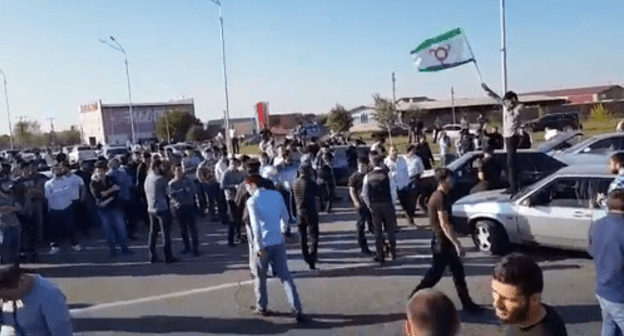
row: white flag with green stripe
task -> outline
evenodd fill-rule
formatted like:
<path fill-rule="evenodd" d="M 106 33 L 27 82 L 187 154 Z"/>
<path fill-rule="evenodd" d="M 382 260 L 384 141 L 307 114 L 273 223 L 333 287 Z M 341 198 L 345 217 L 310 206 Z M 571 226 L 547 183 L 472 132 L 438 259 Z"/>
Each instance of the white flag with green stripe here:
<path fill-rule="evenodd" d="M 455 29 L 440 35 L 426 40 L 410 52 L 414 57 L 414 62 L 420 72 L 434 72 L 458 66 L 471 62 L 475 60 L 466 38 L 461 27 Z"/>

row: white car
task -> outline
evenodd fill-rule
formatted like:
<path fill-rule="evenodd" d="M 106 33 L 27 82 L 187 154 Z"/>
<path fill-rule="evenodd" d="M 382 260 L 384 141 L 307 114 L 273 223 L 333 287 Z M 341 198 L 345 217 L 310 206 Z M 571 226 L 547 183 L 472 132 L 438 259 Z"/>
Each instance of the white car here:
<path fill-rule="evenodd" d="M 610 174 L 606 165 L 583 165 L 566 167 L 527 187 L 512 197 L 501 190 L 497 190 L 469 195 L 455 202 L 452 207 L 452 221 L 458 231 L 471 234 L 475 244 L 483 253 L 502 254 L 509 250 L 510 244 L 534 244 L 576 250 L 586 251 L 588 246 L 588 232 L 593 223 L 606 215 L 606 210 L 597 202 L 606 192 L 615 175 Z"/>
<path fill-rule="evenodd" d="M 442 131 L 444 131 L 448 136 L 454 145 L 455 141 L 456 141 L 460 139 L 461 134 L 461 130 L 462 128 L 460 124 L 447 124 L 442 127 Z M 474 135 L 478 135 L 478 134 L 477 130 L 473 128 L 469 128 L 469 132 Z"/>
<path fill-rule="evenodd" d="M 70 163 L 76 163 L 86 159 L 86 160 L 97 159 L 97 155 L 94 149 L 87 145 L 78 145 L 74 146 L 68 156 Z"/>

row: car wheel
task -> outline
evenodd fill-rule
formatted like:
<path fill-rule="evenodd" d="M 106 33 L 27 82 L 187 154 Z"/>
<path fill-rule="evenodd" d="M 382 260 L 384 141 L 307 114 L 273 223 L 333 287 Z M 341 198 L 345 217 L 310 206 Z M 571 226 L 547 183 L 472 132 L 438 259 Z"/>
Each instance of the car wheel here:
<path fill-rule="evenodd" d="M 497 223 L 487 220 L 481 220 L 476 223 L 472 236 L 475 246 L 482 252 L 498 255 L 504 254 L 509 248 L 509 240 L 504 228 Z"/>
<path fill-rule="evenodd" d="M 574 127 L 573 129 L 573 126 L 569 125 L 567 125 L 563 127 L 563 132 L 569 132 L 573 131 Z"/>

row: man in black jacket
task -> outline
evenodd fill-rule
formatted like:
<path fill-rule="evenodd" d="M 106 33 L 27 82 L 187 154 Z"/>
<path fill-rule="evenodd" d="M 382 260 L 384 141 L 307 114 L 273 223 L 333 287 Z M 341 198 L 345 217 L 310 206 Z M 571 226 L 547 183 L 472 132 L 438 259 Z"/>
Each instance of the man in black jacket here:
<path fill-rule="evenodd" d="M 318 213 L 316 207 L 316 197 L 319 193 L 317 184 L 313 181 L 312 174 L 312 167 L 308 165 L 304 165 L 299 168 L 299 175 L 293 186 L 293 192 L 297 210 L 297 216 L 302 252 L 304 259 L 308 264 L 311 269 L 315 269 L 315 265 L 317 258 L 317 254 L 319 230 Z M 310 246 L 308 246 L 308 234 L 310 239 Z"/>
<path fill-rule="evenodd" d="M 394 184 L 394 179 L 389 178 L 381 155 L 377 155 L 372 158 L 373 170 L 364 177 L 361 198 L 371 211 L 372 218 L 376 241 L 376 256 L 374 260 L 382 265 L 384 262 L 384 239 L 383 232 L 385 228 L 387 234 L 390 247 L 390 251 L 392 259 L 396 259 L 396 240 L 395 236 L 396 220 L 396 211 L 395 204 L 397 199 L 396 188 Z"/>

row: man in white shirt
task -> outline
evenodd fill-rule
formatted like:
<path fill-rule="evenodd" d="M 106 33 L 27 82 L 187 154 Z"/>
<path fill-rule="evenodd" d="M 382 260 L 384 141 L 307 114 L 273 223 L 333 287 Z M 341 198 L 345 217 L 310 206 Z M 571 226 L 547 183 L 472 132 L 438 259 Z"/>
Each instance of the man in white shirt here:
<path fill-rule="evenodd" d="M 45 197 L 47 200 L 49 210 L 48 215 L 49 224 L 53 235 L 51 245 L 50 254 L 55 254 L 59 252 L 59 244 L 61 240 L 69 236 L 72 247 L 76 252 L 81 250 L 75 235 L 75 211 L 73 206 L 73 202 L 75 197 L 75 188 L 72 184 L 76 183 L 66 176 L 62 162 L 53 167 L 52 172 L 55 176 L 44 184 L 44 189 Z"/>
<path fill-rule="evenodd" d="M 231 126 L 228 133 L 230 141 L 231 141 L 232 151 L 233 154 L 239 154 L 240 151 L 238 138 L 234 126 Z"/>
<path fill-rule="evenodd" d="M 389 177 L 394 180 L 394 184 L 399 201 L 405 212 L 408 224 L 413 225 L 413 207 L 411 204 L 416 202 L 414 200 L 410 202 L 410 182 L 406 160 L 402 157 L 398 156 L 397 146 L 393 145 L 390 148 L 389 156 L 385 158 L 384 163 L 389 170 Z"/>

